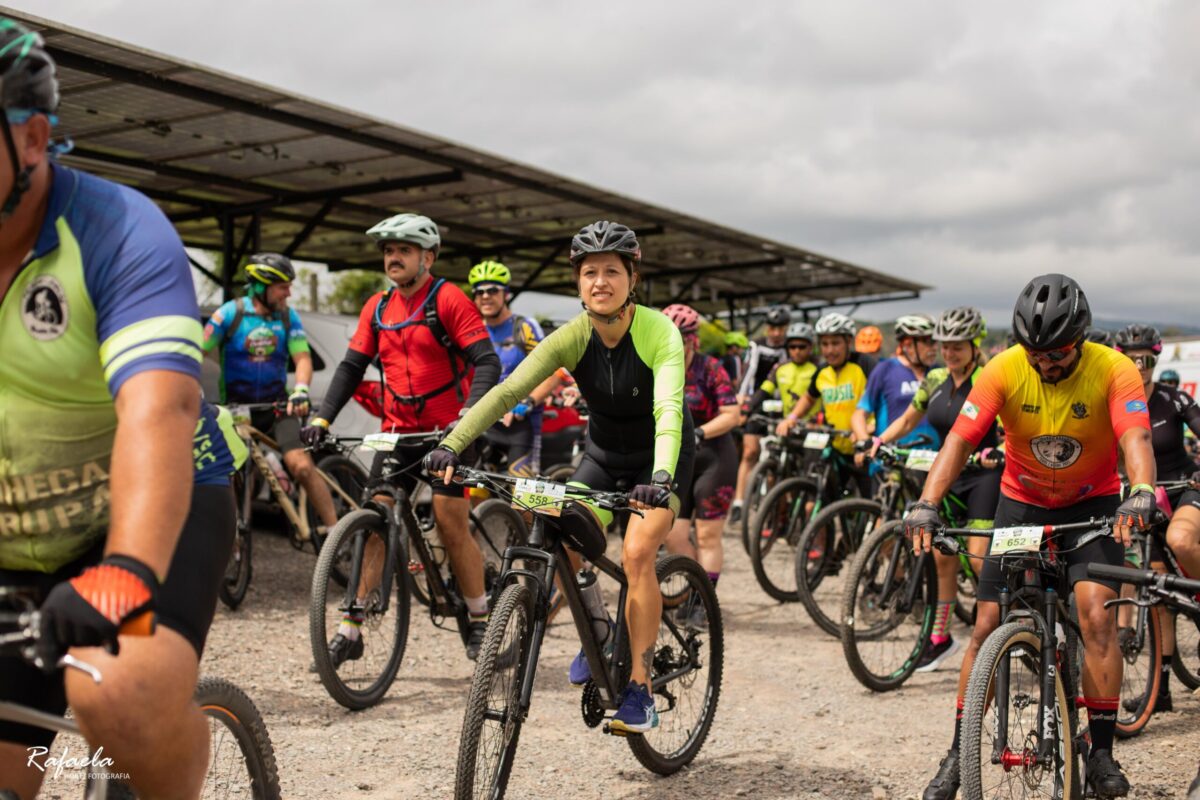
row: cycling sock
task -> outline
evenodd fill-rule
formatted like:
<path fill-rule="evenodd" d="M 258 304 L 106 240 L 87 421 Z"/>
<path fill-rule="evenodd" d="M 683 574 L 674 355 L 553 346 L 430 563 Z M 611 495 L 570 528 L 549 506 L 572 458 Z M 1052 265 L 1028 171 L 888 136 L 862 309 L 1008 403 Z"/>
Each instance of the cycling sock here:
<path fill-rule="evenodd" d="M 949 622 L 955 603 L 954 601 L 944 602 L 938 601 L 936 609 L 933 630 L 931 636 L 931 640 L 933 644 L 940 644 L 950 638 L 949 631 Z"/>
<path fill-rule="evenodd" d="M 715 590 L 718 581 L 720 576 L 720 572 L 708 572 L 707 575 L 712 584 Z"/>
<path fill-rule="evenodd" d="M 1111 751 L 1114 737 L 1119 698 L 1093 698 L 1083 697 L 1082 704 L 1088 709 L 1089 719 L 1089 729 L 1093 750 L 1105 749 Z"/>
<path fill-rule="evenodd" d="M 360 636 L 360 631 L 363 620 L 362 614 L 352 613 L 345 614 L 336 632 L 351 641 L 357 640 Z"/>
<path fill-rule="evenodd" d="M 731 502 L 731 510 L 734 508 L 741 508 L 743 505 L 743 500 L 736 499 Z"/>
<path fill-rule="evenodd" d="M 960 745 L 964 699 L 959 697 L 956 701 L 956 709 L 954 729 L 954 734 L 951 749 L 956 751 L 959 750 Z"/>
<path fill-rule="evenodd" d="M 1159 691 L 1160 695 L 1169 694 L 1169 680 L 1172 669 L 1173 654 L 1163 654 L 1162 659 L 1160 685 Z"/>
<path fill-rule="evenodd" d="M 482 616 L 486 617 L 489 611 L 488 607 L 487 594 L 476 597 L 469 597 L 465 599 L 468 610 L 471 616 L 477 617 Z"/>

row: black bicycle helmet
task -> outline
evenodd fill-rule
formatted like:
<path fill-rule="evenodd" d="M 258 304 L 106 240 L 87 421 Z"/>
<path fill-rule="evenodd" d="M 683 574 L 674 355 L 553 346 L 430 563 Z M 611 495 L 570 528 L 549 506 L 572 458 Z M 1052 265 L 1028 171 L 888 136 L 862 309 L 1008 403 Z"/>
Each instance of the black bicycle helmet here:
<path fill-rule="evenodd" d="M 248 279 L 266 285 L 291 282 L 295 280 L 295 270 L 289 258 L 281 254 L 275 253 L 259 253 L 250 257 L 245 271 Z"/>
<path fill-rule="evenodd" d="M 1157 354 L 1162 352 L 1162 339 L 1159 331 L 1153 326 L 1134 323 L 1117 332 L 1115 339 L 1115 348 L 1123 352 L 1141 349 L 1150 350 Z"/>
<path fill-rule="evenodd" d="M 791 320 L 791 313 L 785 306 L 777 305 L 767 309 L 765 320 L 767 325 L 774 326 L 785 326 L 790 324 Z"/>
<path fill-rule="evenodd" d="M 577 267 L 585 257 L 592 254 L 612 252 L 636 262 L 641 260 L 641 251 L 635 232 L 626 226 L 619 223 L 601 220 L 583 227 L 572 239 L 569 258 L 573 267 Z"/>
<path fill-rule="evenodd" d="M 1084 292 L 1072 278 L 1061 274 L 1053 273 L 1036 277 L 1027 284 L 1017 299 L 1013 314 L 1013 332 L 1017 342 L 1033 350 L 1053 350 L 1079 342 L 1084 336 L 1091 322 L 1090 308 Z"/>
<path fill-rule="evenodd" d="M 1110 348 L 1114 346 L 1114 336 L 1111 332 L 1097 328 L 1089 328 L 1085 335 L 1086 341 L 1096 343 Z"/>
<path fill-rule="evenodd" d="M 3 105 L 2 125 L 5 145 L 14 175 L 13 185 L 0 210 L 0 216 L 6 217 L 13 213 L 23 195 L 31 185 L 32 166 L 22 168 L 8 119 L 8 112 L 36 112 L 52 114 L 58 109 L 59 93 L 54 60 L 45 52 L 43 38 L 13 20 L 0 17 L 0 101 Z"/>

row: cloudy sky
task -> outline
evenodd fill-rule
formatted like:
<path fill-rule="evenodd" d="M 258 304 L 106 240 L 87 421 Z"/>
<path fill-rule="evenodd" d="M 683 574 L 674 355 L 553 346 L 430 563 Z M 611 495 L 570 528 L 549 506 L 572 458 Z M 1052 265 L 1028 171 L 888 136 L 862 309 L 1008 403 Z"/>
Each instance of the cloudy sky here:
<path fill-rule="evenodd" d="M 946 0 L 803 2 L 578 3 L 524 0 L 485 2 L 206 2 L 182 4 L 127 0 L 58 0 L 21 6 L 30 12 L 434 133 L 631 195 L 938 287 L 918 304 L 929 312 L 964 303 L 979 305 L 1002 325 L 1024 280 L 1040 272 L 1065 271 L 1081 280 L 1099 317 L 1199 323 L 1200 172 L 1200 5 L 1191 2 L 1011 1 L 984 4 Z M 880 306 L 863 312 L 883 317 L 910 306 Z"/>

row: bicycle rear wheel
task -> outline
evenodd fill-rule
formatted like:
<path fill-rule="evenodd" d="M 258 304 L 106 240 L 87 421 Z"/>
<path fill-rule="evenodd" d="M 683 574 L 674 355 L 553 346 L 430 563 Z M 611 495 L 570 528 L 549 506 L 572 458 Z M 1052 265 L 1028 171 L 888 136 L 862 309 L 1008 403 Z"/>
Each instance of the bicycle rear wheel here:
<path fill-rule="evenodd" d="M 1127 738 L 1140 734 L 1150 720 L 1157 698 L 1161 680 L 1162 642 L 1159 615 L 1151 609 L 1134 608 L 1134 627 L 1118 628 L 1118 644 L 1123 660 L 1123 666 L 1120 699 L 1117 711 L 1116 736 Z M 1136 624 L 1144 617 L 1143 633 L 1139 636 Z"/>
<path fill-rule="evenodd" d="M 526 709 L 520 707 L 521 686 L 532 648 L 533 626 L 533 598 L 528 588 L 520 584 L 510 584 L 502 592 L 492 611 L 485 639 L 477 661 L 461 733 L 455 782 L 455 800 L 499 800 L 504 797 L 513 764 Z"/>
<path fill-rule="evenodd" d="M 840 638 L 840 614 L 845 588 L 848 566 L 864 539 L 885 521 L 885 509 L 873 499 L 847 498 L 827 505 L 811 517 L 795 551 L 794 569 L 798 597 L 815 623 L 828 634 Z"/>
<path fill-rule="evenodd" d="M 209 721 L 210 741 L 210 759 L 201 798 L 247 797 L 256 800 L 275 800 L 281 796 L 274 750 L 263 719 L 251 699 L 238 687 L 223 679 L 208 677 L 199 680 L 195 694 L 195 700 Z"/>
<path fill-rule="evenodd" d="M 1181 612 L 1175 615 L 1176 639 L 1176 651 L 1172 664 L 1172 668 L 1176 676 L 1184 686 L 1193 691 L 1200 688 L 1200 619 Z"/>
<path fill-rule="evenodd" d="M 915 671 L 932 631 L 937 594 L 937 575 L 932 558 L 927 558 L 918 572 L 918 560 L 904 534 L 902 521 L 896 520 L 885 524 L 868 536 L 858 552 L 847 575 L 840 619 L 843 650 L 849 667 L 860 683 L 875 692 L 886 692 L 901 687 Z"/>
<path fill-rule="evenodd" d="M 817 485 L 807 478 L 794 477 L 778 482 L 762 501 L 755 519 L 751 524 L 750 549 L 750 560 L 757 582 L 769 596 L 781 602 L 795 602 L 799 600 L 795 582 L 795 554 L 797 544 L 817 496 Z"/>
<path fill-rule="evenodd" d="M 506 501 L 496 498 L 491 498 L 483 501 L 472 510 L 470 522 L 471 532 L 480 548 L 483 558 L 485 587 L 489 595 L 498 594 L 498 581 L 505 551 L 508 547 L 526 544 L 528 537 L 528 529 L 523 516 Z"/>
<path fill-rule="evenodd" d="M 960 770 L 962 797 L 966 800 L 980 800 L 1004 797 L 1072 798 L 1074 752 L 1068 705 L 1061 675 L 1055 678 L 1055 699 L 1052 712 L 1056 734 L 1051 764 L 1041 764 L 1036 757 L 1037 732 L 1043 729 L 1040 718 L 1041 641 L 1034 629 L 1019 623 L 1007 623 L 997 628 L 986 640 L 975 661 L 964 700 Z M 1003 707 L 1007 715 L 1006 735 L 1001 738 L 998 709 Z"/>
<path fill-rule="evenodd" d="M 671 555 L 659 561 L 655 569 L 663 596 L 683 596 L 687 598 L 677 609 L 664 608 L 654 649 L 651 676 L 655 701 L 660 722 L 657 727 L 641 735 L 630 736 L 626 739 L 634 755 L 645 768 L 659 775 L 671 775 L 690 763 L 700 751 L 710 731 L 718 704 L 723 670 L 723 625 L 716 594 L 703 568 L 692 559 L 679 555 Z M 704 610 L 704 626 L 693 626 L 698 603 Z"/>
<path fill-rule="evenodd" d="M 394 553 L 391 562 L 373 566 L 378 570 L 390 570 L 394 594 L 385 611 L 380 582 L 372 589 L 358 592 L 339 586 L 332 573 L 341 554 L 349 553 L 351 559 L 364 561 L 366 568 L 358 571 L 370 575 L 372 564 L 368 543 L 376 541 L 374 552 L 382 555 L 387 536 L 387 523 L 377 511 L 365 509 L 347 514 L 331 532 L 314 569 L 310 600 L 310 642 L 317 671 L 330 696 L 346 708 L 357 710 L 372 706 L 382 698 L 395 679 L 407 644 L 410 610 L 408 583 L 399 567 L 404 553 Z M 363 618 L 358 633 L 362 647 L 339 665 L 335 665 L 327 646 L 343 620 L 345 612 L 351 600 Z M 346 575 L 352 572 L 353 561 L 345 563 Z"/>
<path fill-rule="evenodd" d="M 252 539 L 249 527 L 239 520 L 235 536 L 234 545 L 231 551 L 230 558 L 218 589 L 218 595 L 222 603 L 231 610 L 236 610 L 244 599 L 253 574 L 252 555 Z"/>
<path fill-rule="evenodd" d="M 749 556 L 750 550 L 750 543 L 751 523 L 764 499 L 779 480 L 779 465 L 775 460 L 771 459 L 765 461 L 761 461 L 753 467 L 747 476 L 745 494 L 740 523 L 740 531 L 744 550 Z"/>

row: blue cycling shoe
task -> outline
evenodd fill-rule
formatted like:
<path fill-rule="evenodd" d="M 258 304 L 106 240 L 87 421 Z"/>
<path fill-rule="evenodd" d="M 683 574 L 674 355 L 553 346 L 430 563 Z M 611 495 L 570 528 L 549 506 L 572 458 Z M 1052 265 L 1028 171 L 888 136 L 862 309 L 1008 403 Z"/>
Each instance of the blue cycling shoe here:
<path fill-rule="evenodd" d="M 644 686 L 631 682 L 624 692 L 621 704 L 608 728 L 610 732 L 618 735 L 646 733 L 659 725 L 659 719 L 653 698 Z"/>

